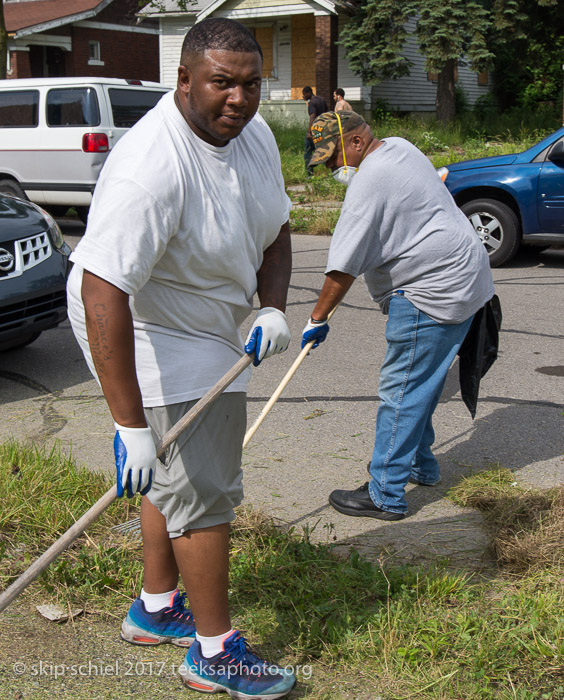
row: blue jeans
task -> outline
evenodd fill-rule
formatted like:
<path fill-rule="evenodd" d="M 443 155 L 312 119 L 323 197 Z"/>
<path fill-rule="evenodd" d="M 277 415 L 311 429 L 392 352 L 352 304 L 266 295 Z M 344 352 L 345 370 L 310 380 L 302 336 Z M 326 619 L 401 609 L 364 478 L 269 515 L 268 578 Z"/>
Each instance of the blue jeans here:
<path fill-rule="evenodd" d="M 448 371 L 471 324 L 473 316 L 459 324 L 439 324 L 415 307 L 400 291 L 392 296 L 389 307 L 389 316 L 386 327 L 387 351 L 380 375 L 379 394 L 381 401 L 377 414 L 375 446 L 370 467 L 371 480 L 368 491 L 375 505 L 384 510 L 399 513 L 407 512 L 405 489 L 411 475 L 419 482 L 432 485 L 440 480 L 439 464 L 430 449 L 435 437 L 432 422 L 432 416 L 438 403 Z"/>

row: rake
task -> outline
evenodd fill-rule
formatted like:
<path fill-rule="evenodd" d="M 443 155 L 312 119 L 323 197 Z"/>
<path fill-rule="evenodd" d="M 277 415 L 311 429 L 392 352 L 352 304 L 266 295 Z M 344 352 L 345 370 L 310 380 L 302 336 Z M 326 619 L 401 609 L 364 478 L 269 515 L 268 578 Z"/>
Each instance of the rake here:
<path fill-rule="evenodd" d="M 66 549 L 106 510 L 117 497 L 117 488 L 114 484 L 103 496 L 50 547 L 13 583 L 0 595 L 0 613 L 16 598 Z M 192 408 L 189 412 L 166 433 L 156 447 L 157 457 L 163 454 L 166 450 L 194 420 L 204 412 L 219 396 L 253 361 L 253 355 L 244 355 Z M 304 347 L 263 409 L 255 422 L 247 432 L 244 439 L 243 447 L 245 447 L 272 408 L 314 344 L 313 340 Z M 124 532 L 140 530 L 139 518 L 114 527 Z M 329 314 L 328 319 L 333 315 L 336 308 Z"/>
<path fill-rule="evenodd" d="M 310 341 L 301 351 L 294 362 L 289 369 L 253 424 L 247 431 L 244 437 L 243 444 L 243 449 L 246 447 L 282 393 L 313 346 L 315 341 Z M 111 530 L 123 535 L 137 539 L 141 539 L 141 533 L 140 516 L 112 527 Z M 331 318 L 336 309 L 336 307 L 329 313 L 327 321 Z"/>
<path fill-rule="evenodd" d="M 66 549 L 106 510 L 117 497 L 117 488 L 114 484 L 104 495 L 49 548 L 13 583 L 0 595 L 0 612 L 5 609 L 31 583 Z M 250 365 L 253 359 L 253 355 L 244 355 L 163 437 L 156 447 L 157 457 L 163 454 L 166 450 L 195 419 L 202 414 L 237 377 Z"/>

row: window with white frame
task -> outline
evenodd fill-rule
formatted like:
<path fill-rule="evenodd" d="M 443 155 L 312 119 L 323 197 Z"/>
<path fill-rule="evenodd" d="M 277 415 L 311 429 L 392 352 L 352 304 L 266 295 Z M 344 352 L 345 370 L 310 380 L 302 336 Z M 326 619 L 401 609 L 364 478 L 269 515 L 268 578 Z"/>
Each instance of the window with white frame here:
<path fill-rule="evenodd" d="M 89 41 L 89 56 L 88 65 L 99 65 L 103 66 L 105 64 L 101 59 L 101 50 L 99 41 Z"/>

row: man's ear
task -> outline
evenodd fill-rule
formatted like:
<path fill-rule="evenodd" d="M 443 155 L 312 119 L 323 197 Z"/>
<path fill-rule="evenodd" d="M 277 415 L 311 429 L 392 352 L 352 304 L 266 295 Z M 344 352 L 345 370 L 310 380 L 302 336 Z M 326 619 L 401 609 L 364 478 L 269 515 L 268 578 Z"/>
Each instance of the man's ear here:
<path fill-rule="evenodd" d="M 364 145 L 365 145 L 364 140 L 361 135 L 357 133 L 358 134 L 353 134 L 351 141 L 352 146 L 359 152 L 363 151 Z"/>
<path fill-rule="evenodd" d="M 189 69 L 185 66 L 181 64 L 178 69 L 177 89 L 185 95 L 188 95 L 190 91 L 191 81 L 191 73 Z"/>

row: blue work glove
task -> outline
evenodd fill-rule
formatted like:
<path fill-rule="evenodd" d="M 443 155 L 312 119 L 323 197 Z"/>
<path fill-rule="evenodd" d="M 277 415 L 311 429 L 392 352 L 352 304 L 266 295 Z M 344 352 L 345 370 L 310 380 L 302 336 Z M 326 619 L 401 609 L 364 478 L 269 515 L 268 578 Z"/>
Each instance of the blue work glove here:
<path fill-rule="evenodd" d="M 134 428 L 124 427 L 115 423 L 116 432 L 114 440 L 114 448 L 116 468 L 117 496 L 122 497 L 126 489 L 128 498 L 133 497 L 135 493 L 140 492 L 143 496 L 151 489 L 152 478 L 156 460 L 156 449 L 150 428 Z"/>
<path fill-rule="evenodd" d="M 310 318 L 302 333 L 302 341 L 301 346 L 302 350 L 309 342 L 315 341 L 312 349 L 316 347 L 325 340 L 330 328 L 326 320 L 324 321 L 314 321 Z"/>
<path fill-rule="evenodd" d="M 254 322 L 248 334 L 245 344 L 245 352 L 248 354 L 256 354 L 252 364 L 257 367 L 262 360 L 276 354 L 284 352 L 288 347 L 290 340 L 290 332 L 286 320 L 285 314 L 280 310 L 273 307 L 265 307 L 258 312 Z"/>

